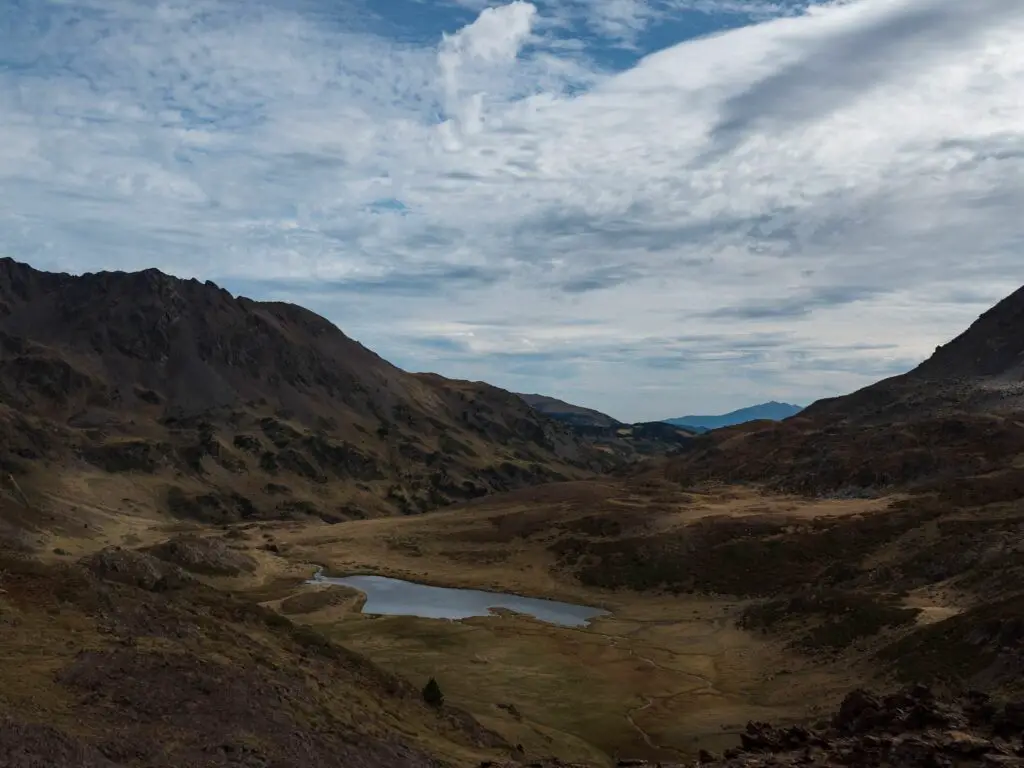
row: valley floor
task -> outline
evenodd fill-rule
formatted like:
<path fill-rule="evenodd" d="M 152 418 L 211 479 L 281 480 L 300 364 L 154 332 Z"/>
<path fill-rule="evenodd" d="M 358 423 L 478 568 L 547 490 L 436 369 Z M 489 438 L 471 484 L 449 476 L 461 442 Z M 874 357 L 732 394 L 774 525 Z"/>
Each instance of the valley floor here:
<path fill-rule="evenodd" d="M 140 548 L 185 535 L 219 539 L 254 563 L 248 571 L 203 577 L 216 587 L 246 596 L 318 630 L 418 686 L 434 675 L 451 703 L 468 710 L 484 725 L 533 756 L 549 755 L 594 764 L 609 764 L 616 758 L 669 759 L 732 745 L 748 720 L 803 721 L 833 707 L 843 694 L 873 673 L 850 656 L 841 663 L 795 651 L 783 637 L 739 627 L 750 598 L 604 587 L 582 582 L 559 546 L 567 540 L 595 544 L 627 538 L 635 532 L 663 537 L 697 524 L 791 520 L 796 527 L 809 521 L 870 516 L 886 509 L 890 500 L 821 501 L 762 495 L 753 490 L 722 487 L 685 492 L 667 483 L 607 480 L 560 484 L 489 499 L 429 515 L 336 523 L 258 523 L 219 528 L 172 522 L 147 508 L 145 494 L 121 481 L 108 505 L 70 500 L 97 497 L 97 487 L 52 489 L 47 498 L 55 518 L 85 525 L 44 536 L 38 542 L 52 561 L 80 556 L 109 545 Z M 481 588 L 602 606 L 612 613 L 584 628 L 563 628 L 513 614 L 457 621 L 362 615 L 359 597 L 343 589 L 302 584 L 319 564 L 336 574 L 371 573 L 444 586 Z"/>
<path fill-rule="evenodd" d="M 301 617 L 358 651 L 413 681 L 435 676 L 449 696 L 511 742 L 522 744 L 531 753 L 555 753 L 566 759 L 601 761 L 614 757 L 668 759 L 732 745 L 748 720 L 804 719 L 830 707 L 858 681 L 859 669 L 820 663 L 786 649 L 783 643 L 736 626 L 747 600 L 584 587 L 551 551 L 565 531 L 594 524 L 592 510 L 649 510 L 652 489 L 631 489 L 616 483 L 596 482 L 553 486 L 422 517 L 378 519 L 312 529 L 296 527 L 276 532 L 291 558 L 323 564 L 336 573 L 372 573 L 443 586 L 480 588 L 601 606 L 612 612 L 584 629 L 559 628 L 524 616 L 508 615 L 452 622 L 406 617 L 367 617 L 330 608 Z M 666 531 L 704 519 L 791 516 L 795 519 L 871 513 L 885 508 L 885 502 L 813 502 L 720 488 L 698 498 L 661 486 L 649 525 Z"/>
<path fill-rule="evenodd" d="M 532 758 L 552 756 L 593 765 L 609 765 L 621 758 L 667 760 L 728 748 L 749 721 L 815 722 L 855 686 L 894 684 L 895 678 L 878 663 L 877 649 L 909 629 L 939 622 L 963 610 L 956 593 L 933 588 L 886 592 L 887 586 L 829 592 L 831 603 L 783 602 L 828 585 L 865 583 L 898 559 L 908 536 L 921 548 L 935 534 L 930 519 L 896 514 L 902 499 L 817 500 L 765 495 L 750 487 L 714 486 L 686 489 L 658 478 L 606 479 L 548 485 L 425 515 L 341 522 L 256 522 L 217 526 L 170 520 L 147 501 L 147 487 L 108 477 L 67 480 L 63 486 L 31 489 L 48 520 L 33 542 L 50 563 L 67 562 L 111 546 L 138 550 L 198 539 L 216 548 L 182 563 L 210 586 L 287 615 L 293 623 L 312 627 L 419 688 L 435 676 L 449 701 Z M 318 565 L 331 574 L 372 573 L 436 586 L 484 589 L 599 606 L 611 611 L 585 628 L 561 628 L 510 612 L 456 622 L 361 614 L 361 595 L 345 588 L 304 584 Z"/>

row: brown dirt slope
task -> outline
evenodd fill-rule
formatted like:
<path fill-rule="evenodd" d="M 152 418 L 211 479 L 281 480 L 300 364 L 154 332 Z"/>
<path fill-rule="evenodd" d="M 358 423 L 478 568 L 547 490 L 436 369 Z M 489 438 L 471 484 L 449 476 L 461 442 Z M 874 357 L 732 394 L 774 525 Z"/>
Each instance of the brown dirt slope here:
<path fill-rule="evenodd" d="M 179 516 L 210 520 L 320 516 L 335 519 L 421 511 L 492 492 L 578 476 L 614 465 L 617 459 L 584 443 L 566 427 L 537 413 L 515 395 L 487 385 L 405 373 L 351 339 L 326 320 L 298 306 L 237 298 L 211 283 L 177 279 L 151 269 L 140 273 L 50 274 L 9 259 L 0 259 L 0 474 L 20 476 L 45 467 L 47 482 L 71 467 L 75 472 L 130 473 L 158 478 L 165 505 Z"/>
<path fill-rule="evenodd" d="M 418 689 L 284 617 L 185 578 L 174 578 L 174 569 L 146 555 L 125 550 L 112 550 L 77 564 L 49 566 L 10 555 L 0 555 L 0 761 L 13 768 L 36 766 L 248 766 L 368 768 L 430 768 L 443 765 L 464 765 L 510 753 L 503 741 L 455 708 L 432 709 L 424 704 Z"/>

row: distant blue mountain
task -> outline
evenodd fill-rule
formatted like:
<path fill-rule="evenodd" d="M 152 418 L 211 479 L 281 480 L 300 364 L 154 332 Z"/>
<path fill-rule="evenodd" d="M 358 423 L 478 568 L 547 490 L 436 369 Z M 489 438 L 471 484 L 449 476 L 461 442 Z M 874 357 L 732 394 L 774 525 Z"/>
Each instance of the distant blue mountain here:
<path fill-rule="evenodd" d="M 797 414 L 803 410 L 802 406 L 772 401 L 770 402 L 747 407 L 726 414 L 710 416 L 692 415 L 664 420 L 675 426 L 687 427 L 703 431 L 734 425 L 756 420 L 772 420 L 779 421 Z"/>

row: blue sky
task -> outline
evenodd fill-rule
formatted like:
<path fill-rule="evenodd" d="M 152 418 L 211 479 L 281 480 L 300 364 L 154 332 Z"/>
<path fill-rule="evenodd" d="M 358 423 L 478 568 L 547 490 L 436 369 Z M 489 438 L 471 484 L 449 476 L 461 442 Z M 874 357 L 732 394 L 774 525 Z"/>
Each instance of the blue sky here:
<path fill-rule="evenodd" d="M 799 402 L 848 391 L 911 366 L 1024 281 L 1024 6 L 1017 0 L 853 0 L 815 3 L 784 0 L 0 0 L 0 251 L 43 268 L 75 272 L 156 267 L 180 276 L 214 280 L 239 294 L 306 304 L 400 366 L 549 394 L 635 420 L 723 410 L 773 398 Z"/>

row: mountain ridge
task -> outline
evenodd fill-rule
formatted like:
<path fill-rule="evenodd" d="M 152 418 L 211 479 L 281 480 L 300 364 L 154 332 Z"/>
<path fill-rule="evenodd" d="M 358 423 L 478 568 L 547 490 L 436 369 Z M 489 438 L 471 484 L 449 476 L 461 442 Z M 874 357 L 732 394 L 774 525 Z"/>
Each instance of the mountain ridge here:
<path fill-rule="evenodd" d="M 578 477 L 615 465 L 615 457 L 593 449 L 564 426 L 536 412 L 513 394 L 489 385 L 401 371 L 320 316 L 295 305 L 236 297 L 212 283 L 174 278 L 158 271 L 89 273 L 79 276 L 42 272 L 9 258 L 0 260 L 0 468 L 16 474 L 42 468 L 81 474 L 89 465 L 103 471 L 132 472 L 152 478 L 155 485 L 174 486 L 177 510 L 224 516 L 322 513 L 332 518 L 414 512 L 489 493 L 545 481 Z"/>
<path fill-rule="evenodd" d="M 773 401 L 766 402 L 734 410 L 724 414 L 714 415 L 690 415 L 663 420 L 667 423 L 679 426 L 696 428 L 702 430 L 707 430 L 730 426 L 756 420 L 766 419 L 778 421 L 800 413 L 804 407 L 788 403 Z"/>
<path fill-rule="evenodd" d="M 529 394 L 517 393 L 519 397 L 536 410 L 560 421 L 577 426 L 598 427 L 616 427 L 624 425 L 625 423 L 594 409 L 578 406 L 556 398 L 539 394 Z"/>
<path fill-rule="evenodd" d="M 535 394 L 519 394 L 518 396 L 535 409 L 549 417 L 568 425 L 581 438 L 604 450 L 610 450 L 624 459 L 633 461 L 652 456 L 669 455 L 676 453 L 696 434 L 696 430 L 662 422 L 652 422 L 624 423 L 598 411 L 569 403 L 552 397 Z"/>

